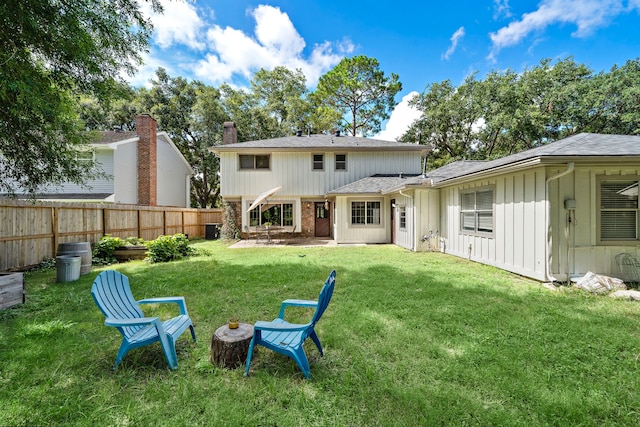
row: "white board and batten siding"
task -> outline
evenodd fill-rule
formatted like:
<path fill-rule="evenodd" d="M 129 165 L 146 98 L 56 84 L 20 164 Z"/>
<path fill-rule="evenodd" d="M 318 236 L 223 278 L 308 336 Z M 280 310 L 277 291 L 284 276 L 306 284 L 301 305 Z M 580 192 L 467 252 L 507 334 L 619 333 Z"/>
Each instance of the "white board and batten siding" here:
<path fill-rule="evenodd" d="M 627 252 L 640 257 L 640 241 L 630 241 L 627 245 L 613 244 L 603 244 L 598 242 L 598 179 L 607 177 L 614 178 L 626 178 L 630 180 L 638 180 L 640 176 L 640 166 L 613 164 L 603 164 L 595 166 L 576 166 L 574 173 L 562 180 L 558 193 L 558 197 L 554 200 L 559 206 L 555 219 L 559 228 L 559 244 L 553 246 L 562 259 L 559 273 L 566 273 L 568 264 L 569 275 L 573 277 L 580 277 L 590 271 L 596 273 L 619 277 L 619 271 L 615 261 L 615 256 L 620 253 Z M 568 212 L 562 208 L 565 199 L 575 199 L 576 207 L 571 224 L 566 219 Z M 565 227 L 567 232 L 565 237 Z"/>
<path fill-rule="evenodd" d="M 541 167 L 522 172 L 502 175 L 467 184 L 442 188 L 440 201 L 441 227 L 440 233 L 444 244 L 445 252 L 540 280 L 545 280 L 546 235 L 545 170 Z M 470 233 L 461 231 L 460 222 L 460 201 L 461 193 L 467 190 L 478 189 L 492 187 L 494 191 L 494 233 Z"/>
<path fill-rule="evenodd" d="M 404 173 L 420 173 L 420 156 L 412 152 L 351 152 L 338 154 L 347 154 L 347 171 L 335 170 L 335 152 L 271 152 L 270 170 L 239 170 L 238 153 L 222 152 L 220 156 L 221 182 L 222 197 L 231 197 L 254 196 L 272 188 L 282 186 L 278 196 L 289 195 L 299 197 L 317 196 L 322 198 L 327 192 L 366 177 L 376 174 L 394 174 L 400 171 Z M 313 154 L 324 154 L 324 171 L 312 170 Z"/>
<path fill-rule="evenodd" d="M 365 244 L 390 243 L 390 201 L 388 197 L 376 196 L 364 196 L 360 197 L 342 196 L 337 196 L 335 202 L 336 208 L 334 211 L 336 215 L 334 225 L 336 242 L 340 244 Z M 374 202 L 379 201 L 381 205 L 380 220 L 380 224 L 357 225 L 351 224 L 351 201 L 367 201 Z"/>

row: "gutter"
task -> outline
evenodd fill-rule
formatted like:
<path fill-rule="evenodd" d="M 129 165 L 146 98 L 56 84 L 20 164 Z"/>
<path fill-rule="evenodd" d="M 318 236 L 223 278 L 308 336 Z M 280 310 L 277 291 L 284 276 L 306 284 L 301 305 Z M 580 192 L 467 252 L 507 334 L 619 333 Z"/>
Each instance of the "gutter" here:
<path fill-rule="evenodd" d="M 551 270 L 550 261 L 552 250 L 551 229 L 550 225 L 551 205 L 549 198 L 550 190 L 549 191 L 550 182 L 558 179 L 574 171 L 574 162 L 569 162 L 567 165 L 567 169 L 546 179 L 545 186 L 545 198 L 546 204 L 545 227 L 547 231 L 547 240 L 545 258 L 545 280 L 548 282 L 554 282 L 558 281 L 555 277 L 551 275 Z M 567 271 L 567 281 L 569 274 Z"/>
<path fill-rule="evenodd" d="M 415 252 L 417 251 L 416 236 L 417 219 L 415 202 L 413 196 L 406 194 L 401 190 L 399 190 L 399 194 L 410 199 L 412 201 L 413 209 L 412 213 L 413 221 L 413 230 L 412 247 L 412 251 Z"/>

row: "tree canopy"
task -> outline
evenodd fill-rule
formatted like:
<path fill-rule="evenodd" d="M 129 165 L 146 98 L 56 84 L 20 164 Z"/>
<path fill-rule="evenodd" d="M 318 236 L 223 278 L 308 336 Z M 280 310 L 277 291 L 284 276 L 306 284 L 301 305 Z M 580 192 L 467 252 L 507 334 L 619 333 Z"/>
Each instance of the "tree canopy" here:
<path fill-rule="evenodd" d="M 423 93 L 415 97 L 410 103 L 422 112 L 421 116 L 400 139 L 430 145 L 434 151 L 430 159 L 436 167 L 458 159 L 491 159 L 539 146 L 581 132 L 624 134 L 640 134 L 640 111 L 637 107 L 640 103 L 640 60 L 631 60 L 621 67 L 614 66 L 609 73 L 595 73 L 584 64 L 578 64 L 571 57 L 553 63 L 547 58 L 538 65 L 520 72 L 510 70 L 490 72 L 482 81 L 475 75 L 470 76 L 457 88 L 448 80 L 428 85 Z"/>
<path fill-rule="evenodd" d="M 318 108 L 330 108 L 340 113 L 345 122 L 343 129 L 354 135 L 368 136 L 380 131 L 382 122 L 390 117 L 391 112 L 396 104 L 394 97 L 402 88 L 398 75 L 393 73 L 387 76 L 379 68 L 379 62 L 374 58 L 370 58 L 362 55 L 342 59 L 339 64 L 320 78 L 313 97 Z"/>
<path fill-rule="evenodd" d="M 0 192 L 24 191 L 33 194 L 44 185 L 65 182 L 83 183 L 92 166 L 75 160 L 78 146 L 86 142 L 88 137 L 78 116 L 78 93 L 95 94 L 101 100 L 112 99 L 122 72 L 131 74 L 140 62 L 140 53 L 148 47 L 148 38 L 152 29 L 151 23 L 141 14 L 137 0 L 120 0 L 116 2 L 93 0 L 60 2 L 55 0 L 4 0 L 0 6 L 0 82 Z M 149 0 L 155 10 L 160 12 L 161 6 L 158 0 Z"/>

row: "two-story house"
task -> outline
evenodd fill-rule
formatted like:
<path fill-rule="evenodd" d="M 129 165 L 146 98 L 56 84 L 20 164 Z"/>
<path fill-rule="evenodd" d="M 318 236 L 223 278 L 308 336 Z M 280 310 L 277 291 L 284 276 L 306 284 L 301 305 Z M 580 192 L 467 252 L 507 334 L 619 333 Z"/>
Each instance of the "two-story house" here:
<path fill-rule="evenodd" d="M 376 185 L 398 185 L 398 181 L 420 174 L 423 155 L 428 151 L 425 146 L 333 134 L 297 135 L 286 137 L 237 143 L 237 131 L 233 122 L 226 122 L 225 127 L 224 144 L 209 149 L 220 158 L 221 194 L 224 201 L 236 205 L 237 224 L 242 230 L 268 223 L 304 237 L 331 237 L 339 243 L 383 243 L 392 241 L 393 210 L 389 196 L 381 193 Z M 366 177 L 372 181 L 361 183 Z"/>
<path fill-rule="evenodd" d="M 640 265 L 621 265 L 629 254 L 640 257 L 640 136 L 579 134 L 546 145 L 491 161 L 460 161 L 432 171 L 421 171 L 421 157 L 427 153 L 424 146 L 334 135 L 301 135 L 268 140 L 237 143 L 210 148 L 221 160 L 221 194 L 226 201 L 237 204 L 238 222 L 244 228 L 269 221 L 305 236 L 332 237 L 338 243 L 392 243 L 414 251 L 434 249 L 494 266 L 542 281 L 563 281 L 582 276 L 589 271 L 625 278 L 634 267 L 636 277 L 640 276 Z M 228 134 L 232 137 L 235 129 L 229 125 Z"/>
<path fill-rule="evenodd" d="M 190 207 L 190 181 L 194 171 L 166 132 L 157 132 L 157 122 L 151 116 L 143 114 L 136 117 L 136 131 L 122 131 L 118 130 L 99 132 L 99 139 L 89 145 L 89 150 L 78 152 L 79 160 L 85 159 L 94 161 L 103 173 L 102 177 L 89 180 L 83 186 L 71 183 L 45 188 L 37 195 L 38 199 L 73 201 L 109 202 L 113 203 L 158 206 Z"/>

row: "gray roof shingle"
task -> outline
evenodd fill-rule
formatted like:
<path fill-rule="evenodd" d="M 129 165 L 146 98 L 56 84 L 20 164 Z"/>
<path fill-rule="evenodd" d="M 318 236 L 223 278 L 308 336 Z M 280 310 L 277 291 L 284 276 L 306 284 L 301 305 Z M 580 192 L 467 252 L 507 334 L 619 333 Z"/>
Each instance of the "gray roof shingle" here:
<path fill-rule="evenodd" d="M 133 131 L 101 131 L 100 134 L 100 139 L 91 143 L 98 144 L 108 144 L 116 142 L 124 141 L 130 139 L 138 137 L 137 132 Z"/>
<path fill-rule="evenodd" d="M 402 186 L 416 179 L 417 175 L 410 175 L 402 174 L 400 175 L 376 175 L 358 180 L 354 182 L 328 192 L 331 195 L 354 194 L 383 194 L 391 190 Z"/>
<path fill-rule="evenodd" d="M 392 151 L 428 151 L 428 146 L 398 142 L 379 140 L 368 138 L 348 136 L 341 136 L 318 134 L 311 134 L 313 135 L 291 136 L 263 140 L 249 141 L 241 143 L 213 146 L 208 149 L 214 153 L 229 152 L 247 151 L 259 149 L 268 149 L 274 151 L 312 151 L 321 149 L 326 150 L 332 150 L 355 151 L 359 150 Z"/>
<path fill-rule="evenodd" d="M 576 159 L 594 157 L 615 157 L 640 156 L 640 136 L 594 134 L 590 133 L 581 133 L 558 141 L 491 161 L 458 161 L 432 171 L 427 172 L 426 176 L 435 183 L 497 168 L 539 158 L 551 159 L 556 158 L 574 158 Z"/>

